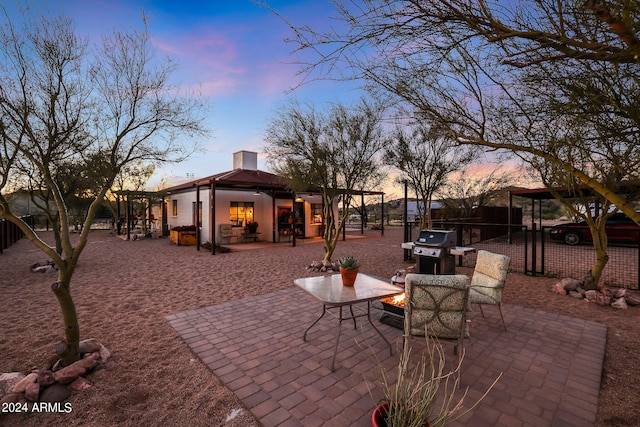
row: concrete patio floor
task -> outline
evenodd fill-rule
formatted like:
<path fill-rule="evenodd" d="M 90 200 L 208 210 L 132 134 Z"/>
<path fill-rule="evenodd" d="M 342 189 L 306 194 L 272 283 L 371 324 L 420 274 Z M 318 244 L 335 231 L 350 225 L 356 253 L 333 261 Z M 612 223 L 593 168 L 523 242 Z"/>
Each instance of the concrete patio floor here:
<path fill-rule="evenodd" d="M 364 319 L 359 319 L 357 329 L 350 322 L 344 322 L 334 373 L 330 369 L 338 323 L 333 317 L 325 317 L 309 333 L 307 343 L 302 340 L 303 331 L 321 314 L 322 305 L 298 287 L 166 316 L 168 321 L 197 356 L 233 391 L 264 426 L 370 426 L 371 411 L 382 397 L 382 391 L 377 384 L 378 370 L 373 354 L 387 370 L 396 366 L 402 341 L 402 330 L 379 322 L 380 311 L 373 310 L 373 323 L 394 343 L 394 353 L 390 357 L 388 347 Z M 591 426 L 595 424 L 606 338 L 606 327 L 601 324 L 506 304 L 503 308 L 508 331 L 503 330 L 496 307 L 486 307 L 484 319 L 477 310 L 471 316 L 471 340 L 466 340 L 460 394 L 468 386 L 469 391 L 465 406 L 470 406 L 502 371 L 502 377 L 481 405 L 451 426 Z M 452 347 L 443 343 L 448 360 L 455 360 Z M 418 338 L 413 338 L 415 355 L 423 345 Z"/>

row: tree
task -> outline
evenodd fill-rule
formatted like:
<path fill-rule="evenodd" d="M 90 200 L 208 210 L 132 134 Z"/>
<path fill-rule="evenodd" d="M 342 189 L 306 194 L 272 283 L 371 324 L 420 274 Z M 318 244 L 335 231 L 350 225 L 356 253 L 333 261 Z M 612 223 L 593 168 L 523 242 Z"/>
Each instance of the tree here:
<path fill-rule="evenodd" d="M 456 218 L 470 218 L 475 214 L 476 210 L 484 206 L 488 206 L 513 180 L 513 175 L 497 167 L 487 173 L 479 172 L 472 172 L 467 168 L 450 175 L 447 180 L 438 193 L 444 205 Z"/>
<path fill-rule="evenodd" d="M 379 182 L 381 177 L 380 170 L 379 154 L 386 142 L 381 126 L 381 109 L 362 100 L 359 105 L 351 109 L 341 104 L 336 104 L 326 113 L 320 111 L 312 105 L 304 105 L 294 102 L 279 110 L 267 129 L 265 139 L 270 161 L 275 172 L 290 180 L 294 190 L 304 191 L 316 187 L 323 196 L 324 233 L 323 261 L 330 262 L 341 232 L 345 226 L 351 202 L 355 193 Z M 339 197 L 342 203 L 342 213 L 336 219 L 333 208 Z"/>
<path fill-rule="evenodd" d="M 26 12 L 20 29 L 4 10 L 4 21 L 0 29 L 0 140 L 2 145 L 0 195 L 0 214 L 18 226 L 35 246 L 52 259 L 58 268 L 57 282 L 51 286 L 61 310 L 64 326 L 64 342 L 57 349 L 62 362 L 66 364 L 78 359 L 79 323 L 71 292 L 72 277 L 87 240 L 93 219 L 116 177 L 128 165 L 140 161 L 157 162 L 181 160 L 192 150 L 175 140 L 179 134 L 190 137 L 206 134 L 199 117 L 203 104 L 194 96 L 181 96 L 169 83 L 169 78 L 175 67 L 171 62 L 159 61 L 154 57 L 147 32 L 114 33 L 103 38 L 102 45 L 94 48 L 75 34 L 71 20 L 60 14 Z M 51 196 L 58 218 L 58 230 L 61 241 L 61 253 L 47 244 L 35 230 L 13 213 L 11 204 L 4 191 L 12 191 L 11 184 L 25 179 L 19 176 L 23 170 L 33 170 L 39 190 Z M 78 171 L 99 170 L 99 174 L 92 175 L 93 183 L 84 187 L 92 198 L 75 246 L 70 239 L 70 215 L 64 191 L 59 180 L 62 168 Z"/>
<path fill-rule="evenodd" d="M 424 207 L 420 212 L 420 228 L 432 228 L 431 205 L 434 195 L 445 183 L 450 174 L 468 165 L 478 158 L 479 151 L 473 147 L 460 147 L 450 138 L 449 134 L 437 128 L 429 127 L 424 124 L 419 123 L 410 129 L 408 133 L 400 127 L 396 128 L 395 137 L 385 149 L 385 162 L 389 165 L 395 166 L 400 172 L 399 180 L 406 181 Z"/>
<path fill-rule="evenodd" d="M 511 152 L 527 163 L 539 160 L 553 165 L 571 179 L 587 186 L 640 224 L 640 214 L 635 211 L 635 199 L 620 193 L 620 181 L 638 181 L 640 115 L 637 108 L 640 83 L 637 66 L 640 48 L 636 32 L 640 25 L 640 9 L 636 1 L 612 3 L 597 0 L 575 1 L 535 0 L 516 2 L 496 2 L 460 0 L 420 1 L 369 0 L 364 2 L 341 2 L 337 5 L 342 25 L 333 25 L 333 31 L 321 34 L 308 27 L 295 28 L 297 50 L 312 50 L 316 60 L 303 64 L 301 71 L 307 81 L 316 78 L 361 78 L 371 91 L 396 97 L 417 111 L 421 119 L 448 131 L 457 142 Z"/>

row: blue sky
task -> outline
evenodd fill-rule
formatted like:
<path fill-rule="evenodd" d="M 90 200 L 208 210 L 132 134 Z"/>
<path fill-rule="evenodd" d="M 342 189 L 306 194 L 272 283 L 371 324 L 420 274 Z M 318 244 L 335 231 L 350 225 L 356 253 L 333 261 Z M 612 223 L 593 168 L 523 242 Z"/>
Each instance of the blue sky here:
<path fill-rule="evenodd" d="M 285 23 L 271 12 L 246 0 L 173 1 L 145 0 L 48 0 L 48 9 L 55 11 L 61 5 L 64 14 L 72 18 L 79 33 L 95 38 L 112 30 L 141 29 L 143 12 L 148 18 L 148 30 L 159 55 L 168 55 L 180 65 L 174 76 L 175 81 L 185 87 L 200 86 L 211 101 L 207 124 L 212 130 L 211 139 L 201 142 L 206 151 L 182 163 L 169 165 L 160 170 L 152 182 L 156 186 L 161 176 L 173 183 L 191 176 L 200 177 L 232 169 L 232 153 L 239 150 L 252 150 L 263 154 L 263 134 L 275 109 L 289 98 L 313 102 L 319 105 L 338 100 L 349 102 L 358 98 L 360 93 L 354 84 L 334 82 L 313 82 L 288 94 L 287 90 L 298 82 L 296 58 L 290 55 L 295 45 L 285 43 L 284 39 L 292 34 Z M 330 16 L 334 14 L 330 0 L 265 0 L 266 3 L 292 22 L 320 28 L 332 23 Z M 259 155 L 259 168 L 266 169 L 264 157 Z M 36 0 L 30 4 L 43 5 L 46 0 Z"/>

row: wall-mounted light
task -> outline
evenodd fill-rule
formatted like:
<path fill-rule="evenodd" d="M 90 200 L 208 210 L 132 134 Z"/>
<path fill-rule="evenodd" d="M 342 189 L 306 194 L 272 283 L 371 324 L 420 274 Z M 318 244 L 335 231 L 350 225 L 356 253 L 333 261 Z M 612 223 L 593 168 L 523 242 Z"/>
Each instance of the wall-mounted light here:
<path fill-rule="evenodd" d="M 255 196 L 259 196 L 261 193 L 259 189 L 255 189 L 257 190 L 252 194 Z"/>
<path fill-rule="evenodd" d="M 304 201 L 298 194 L 295 199 L 295 202 L 304 202 Z"/>

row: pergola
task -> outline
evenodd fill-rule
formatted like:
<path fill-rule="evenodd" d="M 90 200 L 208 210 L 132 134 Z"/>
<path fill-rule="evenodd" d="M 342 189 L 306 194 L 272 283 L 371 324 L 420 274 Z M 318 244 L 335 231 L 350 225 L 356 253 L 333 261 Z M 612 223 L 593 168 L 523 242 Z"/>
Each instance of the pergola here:
<path fill-rule="evenodd" d="M 558 194 L 564 198 L 576 198 L 576 190 L 565 187 L 553 187 L 552 189 L 546 188 L 509 190 L 509 214 L 511 213 L 511 209 L 513 202 L 513 196 L 516 196 L 531 199 L 532 209 L 532 225 L 535 225 L 535 202 L 538 201 L 539 227 L 541 227 L 541 220 L 542 200 L 547 200 L 556 198 L 554 194 Z M 640 192 L 640 183 L 636 182 L 621 182 L 618 187 L 620 194 L 632 194 Z M 600 208 L 597 199 L 598 193 L 586 185 L 579 185 L 578 190 L 584 197 L 593 197 L 597 212 Z M 508 222 L 511 223 L 511 218 Z"/>

